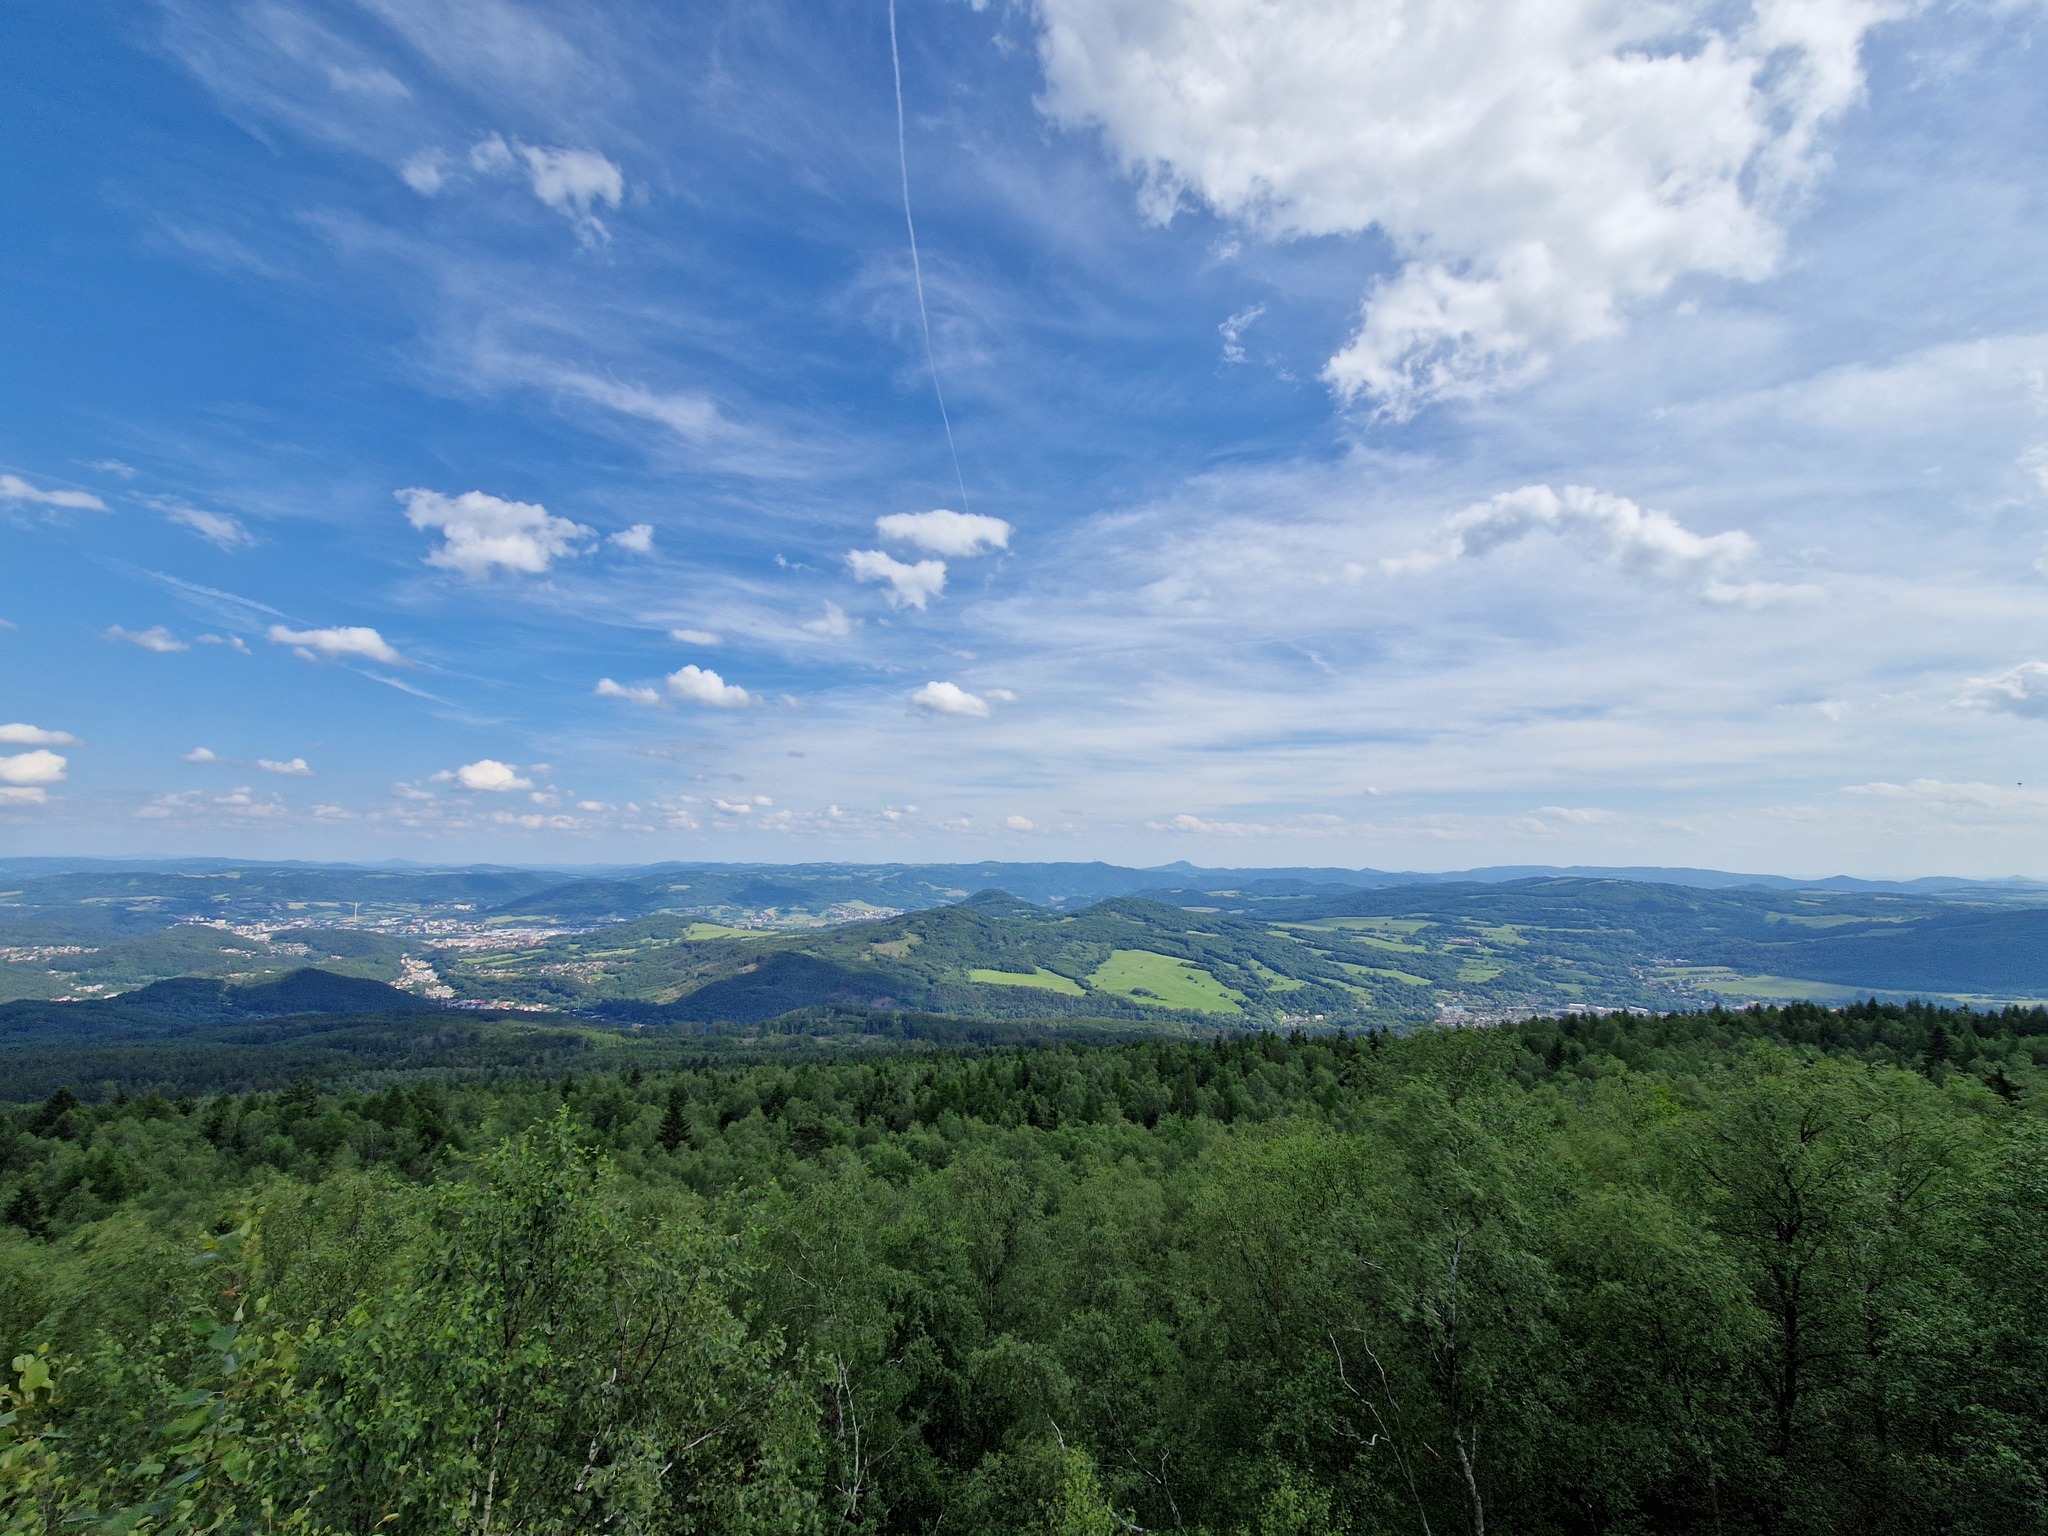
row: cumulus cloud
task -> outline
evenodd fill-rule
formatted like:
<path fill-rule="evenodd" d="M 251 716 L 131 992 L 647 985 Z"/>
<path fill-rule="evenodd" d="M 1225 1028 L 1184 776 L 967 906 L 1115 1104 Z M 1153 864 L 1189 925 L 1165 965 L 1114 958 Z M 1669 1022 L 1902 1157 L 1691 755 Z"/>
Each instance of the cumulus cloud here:
<path fill-rule="evenodd" d="M 0 745 L 45 747 L 56 746 L 75 746 L 84 744 L 75 735 L 61 730 L 49 730 L 25 723 L 0 724 Z"/>
<path fill-rule="evenodd" d="M 952 682 L 934 680 L 917 690 L 909 697 L 912 707 L 929 714 L 953 716 L 987 718 L 992 712 L 987 700 L 962 689 Z"/>
<path fill-rule="evenodd" d="M 293 647 L 296 653 L 306 660 L 360 658 L 391 665 L 402 664 L 404 659 L 398 651 L 387 643 L 375 628 L 364 626 L 345 626 L 306 630 L 294 630 L 282 625 L 272 625 L 266 635 L 271 643 Z"/>
<path fill-rule="evenodd" d="M 258 819 L 278 819 L 288 814 L 286 806 L 275 794 L 260 799 L 248 785 L 234 789 L 227 794 L 214 797 L 210 803 L 236 816 Z"/>
<path fill-rule="evenodd" d="M 1959 708 L 2004 713 L 2030 719 L 2048 719 L 2048 663 L 2029 660 L 1995 676 L 1969 680 L 1953 702 Z"/>
<path fill-rule="evenodd" d="M 687 628 L 676 628 L 668 632 L 670 638 L 685 644 L 710 647 L 717 647 L 723 645 L 723 637 L 716 632 Z"/>
<path fill-rule="evenodd" d="M 255 765 L 261 771 L 282 776 L 305 777 L 314 776 L 313 771 L 303 757 L 296 757 L 290 760 L 258 759 Z"/>
<path fill-rule="evenodd" d="M 486 758 L 449 771 L 442 771 L 432 776 L 435 782 L 452 782 L 464 789 L 481 792 L 500 793 L 533 789 L 533 781 L 519 773 L 517 766 Z"/>
<path fill-rule="evenodd" d="M 142 631 L 131 631 L 115 624 L 103 632 L 103 638 L 112 641 L 123 641 L 160 654 L 169 654 L 189 650 L 189 644 L 179 640 L 161 624 Z"/>
<path fill-rule="evenodd" d="M 609 232 L 593 210 L 600 207 L 618 209 L 624 197 L 624 178 L 620 167 L 595 151 L 527 145 L 493 134 L 473 146 L 468 157 L 472 168 L 485 175 L 503 175 L 523 168 L 533 195 L 548 207 L 570 219 L 586 245 L 609 239 Z M 425 192 L 437 191 L 446 175 L 438 160 L 428 169 L 416 155 L 406 166 L 418 168 L 419 181 L 407 173 L 408 182 Z"/>
<path fill-rule="evenodd" d="M 416 529 L 439 532 L 445 541 L 426 556 L 427 563 L 456 571 L 473 579 L 484 577 L 495 567 L 528 574 L 544 574 L 555 559 L 576 553 L 579 541 L 594 537 L 594 531 L 567 519 L 553 516 L 542 505 L 508 500 L 474 490 L 453 496 L 419 488 L 407 488 L 394 493 L 405 505 L 407 519 Z"/>
<path fill-rule="evenodd" d="M 575 221 L 580 229 L 601 239 L 607 232 L 591 211 L 599 206 L 617 209 L 623 200 L 624 182 L 621 169 L 604 156 L 593 151 L 520 146 L 533 194 L 549 207 Z"/>
<path fill-rule="evenodd" d="M 254 544 L 254 538 L 240 522 L 232 516 L 176 504 L 168 504 L 162 507 L 168 519 L 227 551 Z"/>
<path fill-rule="evenodd" d="M 217 754 L 207 747 L 199 746 L 182 755 L 182 761 L 195 764 L 212 764 L 221 761 Z"/>
<path fill-rule="evenodd" d="M 944 591 L 946 564 L 939 560 L 920 560 L 913 564 L 902 563 L 880 550 L 850 551 L 845 558 L 848 567 L 855 580 L 886 584 L 889 590 L 886 594 L 892 606 L 924 609 L 930 599 Z"/>
<path fill-rule="evenodd" d="M 674 698 L 718 708 L 732 708 L 746 706 L 751 701 L 748 692 L 740 686 L 726 683 L 717 672 L 690 664 L 669 675 L 665 681 L 669 693 Z"/>
<path fill-rule="evenodd" d="M 989 516 L 938 509 L 926 512 L 890 514 L 876 518 L 877 529 L 885 539 L 910 545 L 937 555 L 965 558 L 990 550 L 1007 548 L 1013 528 L 1005 521 Z"/>
<path fill-rule="evenodd" d="M 1003 826 L 1008 830 L 1022 832 L 1036 831 L 1036 825 L 1031 819 L 1019 814 L 1012 814 L 1004 817 Z"/>
<path fill-rule="evenodd" d="M 1645 509 L 1626 498 L 1583 487 L 1567 486 L 1562 494 L 1540 484 L 1497 495 L 1447 519 L 1437 548 L 1381 561 L 1390 574 L 1428 570 L 1462 558 L 1478 558 L 1539 531 L 1557 532 L 1592 557 L 1605 560 L 1634 575 L 1668 580 L 1709 579 L 1756 554 L 1755 540 L 1739 529 L 1705 537 L 1687 529 L 1668 513 Z M 1741 602 L 1744 591 L 1789 589 L 1722 587 L 1716 601 Z"/>
<path fill-rule="evenodd" d="M 801 627 L 808 632 L 831 637 L 843 637 L 850 633 L 853 622 L 837 604 L 827 601 L 821 616 L 815 619 L 804 621 Z"/>
<path fill-rule="evenodd" d="M 1318 0 L 1040 0 L 1047 109 L 1067 126 L 1093 126 L 1142 185 L 1141 205 L 1162 222 L 1193 199 L 1268 240 L 1382 232 L 1400 265 L 1366 292 L 1357 332 L 1328 362 L 1323 377 L 1342 397 L 1366 396 L 1388 415 L 1403 418 L 1433 400 L 1476 397 L 1534 375 L 1558 346 L 1619 331 L 1629 306 L 1654 298 L 1691 273 L 1754 281 L 1772 272 L 1781 254 L 1780 212 L 1823 163 L 1820 131 L 1860 95 L 1863 35 L 1897 9 L 1879 0 L 1761 0 L 1734 8 L 1706 0 L 1617 7 L 1598 0 L 1500 0 L 1496 5 L 1447 7 L 1425 0 L 1365 6 Z"/>
<path fill-rule="evenodd" d="M 0 757 L 0 784 L 19 787 L 40 787 L 62 782 L 66 777 L 68 758 L 44 748 Z"/>
<path fill-rule="evenodd" d="M 623 685 L 610 678 L 600 678 L 595 689 L 596 696 L 614 698 L 645 706 L 655 706 L 661 702 L 661 695 L 652 687 Z"/>
<path fill-rule="evenodd" d="M 611 534 L 608 541 L 614 546 L 632 553 L 644 554 L 652 552 L 654 530 L 652 524 L 636 524 L 626 529 Z"/>
<path fill-rule="evenodd" d="M 107 506 L 99 497 L 82 491 L 44 490 L 13 474 L 0 474 L 0 501 L 17 502 L 75 510 L 107 511 Z"/>

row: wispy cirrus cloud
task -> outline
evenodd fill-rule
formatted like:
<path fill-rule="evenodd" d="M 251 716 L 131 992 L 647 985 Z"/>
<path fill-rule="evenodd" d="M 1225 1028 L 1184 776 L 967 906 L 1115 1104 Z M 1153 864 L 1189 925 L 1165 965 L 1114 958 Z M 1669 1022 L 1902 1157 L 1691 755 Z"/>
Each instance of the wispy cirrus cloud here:
<path fill-rule="evenodd" d="M 0 474 L 0 502 L 13 502 L 71 510 L 108 511 L 106 503 L 97 496 L 85 491 L 41 488 L 14 474 Z"/>

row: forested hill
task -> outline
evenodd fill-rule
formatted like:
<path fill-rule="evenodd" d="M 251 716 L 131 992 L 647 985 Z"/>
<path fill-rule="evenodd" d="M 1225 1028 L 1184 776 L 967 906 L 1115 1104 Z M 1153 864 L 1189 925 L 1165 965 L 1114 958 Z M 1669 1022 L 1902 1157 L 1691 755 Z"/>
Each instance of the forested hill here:
<path fill-rule="evenodd" d="M 0 1353 L 14 1361 L 0 1416 L 0 1529 L 385 1531 L 414 1536 L 474 1528 L 485 1504 L 499 1530 L 987 1536 L 1149 1530 L 1220 1536 L 1399 1532 L 1997 1533 L 2048 1530 L 2048 1122 L 2048 1013 L 1803 1005 L 1655 1018 L 1615 1014 L 1403 1036 L 1271 1033 L 642 1067 L 627 1041 L 612 1070 L 189 1097 L 52 1095 L 0 1119 Z"/>
<path fill-rule="evenodd" d="M 660 911 L 623 921 L 555 922 L 467 901 L 402 917 L 286 902 L 270 921 L 176 920 L 137 935 L 72 934 L 76 942 L 0 945 L 0 1051 L 77 1026 L 75 1044 L 129 1037 L 157 1012 L 192 1021 L 225 1006 L 243 1014 L 390 1012 L 423 1001 L 463 1005 L 474 1012 L 545 1011 L 570 1033 L 601 1025 L 693 1032 L 751 1030 L 815 1012 L 940 1015 L 959 1021 L 1091 1021 L 1162 1029 L 1368 1027 L 1495 1021 L 1570 1008 L 1677 1010 L 1798 997 L 1838 1003 L 1869 996 L 1992 1006 L 2048 1000 L 2048 905 L 2016 894 L 1720 889 L 1619 880 L 1552 877 L 1500 883 L 1307 887 L 1293 879 L 1167 887 L 1072 907 L 1030 902 L 998 889 L 898 914 L 858 904 L 836 915 L 760 908 L 717 921 L 697 909 Z M 324 998 L 269 996 L 314 974 L 334 977 Z M 119 922 L 139 923 L 148 904 L 137 897 Z M 764 899 L 788 893 L 763 886 L 743 893 Z"/>

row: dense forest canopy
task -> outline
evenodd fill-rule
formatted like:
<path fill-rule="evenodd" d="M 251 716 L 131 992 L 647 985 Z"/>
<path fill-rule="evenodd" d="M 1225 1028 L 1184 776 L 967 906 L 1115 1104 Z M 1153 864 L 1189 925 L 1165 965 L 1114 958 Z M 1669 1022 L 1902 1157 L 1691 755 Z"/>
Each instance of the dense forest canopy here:
<path fill-rule="evenodd" d="M 2010 1531 L 2048 1529 L 2048 1348 L 2038 1324 L 2048 1283 L 2048 1132 L 2039 1110 L 2048 1016 L 1906 1007 L 1539 1019 L 1502 1029 L 898 1049 L 405 1082 L 374 1090 L 84 1096 L 61 1088 L 0 1123 L 0 1330 L 13 1365 L 0 1441 L 5 1530 L 593 1531 L 1178 1532 Z"/>

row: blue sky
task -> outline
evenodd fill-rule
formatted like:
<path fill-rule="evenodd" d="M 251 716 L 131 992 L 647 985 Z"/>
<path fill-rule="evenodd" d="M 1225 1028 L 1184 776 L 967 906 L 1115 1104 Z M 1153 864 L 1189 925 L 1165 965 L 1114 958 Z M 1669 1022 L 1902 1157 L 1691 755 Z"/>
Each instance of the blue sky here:
<path fill-rule="evenodd" d="M 0 247 L 0 846 L 12 852 L 507 860 L 1056 858 L 1449 868 L 1499 862 L 1676 863 L 1798 872 L 2048 874 L 2048 64 L 2040 5 L 1386 0 L 900 0 L 907 151 L 935 360 L 957 440 L 963 499 L 934 402 L 903 220 L 886 3 L 531 4 L 529 0 L 23 0 L 0 13 L 8 213 Z"/>

